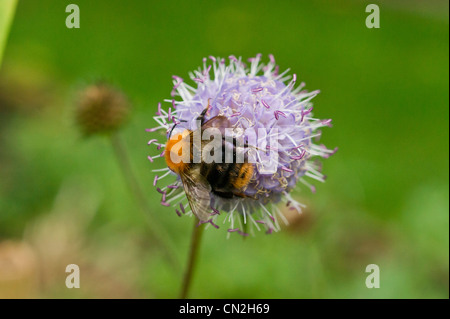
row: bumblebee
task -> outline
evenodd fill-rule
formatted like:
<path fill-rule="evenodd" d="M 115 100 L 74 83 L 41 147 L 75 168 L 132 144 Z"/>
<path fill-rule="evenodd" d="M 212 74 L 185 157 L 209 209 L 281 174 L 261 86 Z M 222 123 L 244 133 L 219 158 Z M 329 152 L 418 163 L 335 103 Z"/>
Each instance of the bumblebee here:
<path fill-rule="evenodd" d="M 203 110 L 198 119 L 201 125 L 196 131 L 186 130 L 169 138 L 166 145 L 165 152 L 165 160 L 168 167 L 180 177 L 190 206 L 193 213 L 200 221 L 208 221 L 211 217 L 211 209 L 210 204 L 211 198 L 211 194 L 224 198 L 230 199 L 234 197 L 248 197 L 241 192 L 248 185 L 254 173 L 254 166 L 246 160 L 242 163 L 236 163 L 236 139 L 233 139 L 233 161 L 230 163 L 225 163 L 225 149 L 230 146 L 225 144 L 225 138 L 222 139 L 222 160 L 219 164 L 218 162 L 206 163 L 203 159 L 203 155 L 200 163 L 193 163 L 193 155 L 194 147 L 193 142 L 195 133 L 201 133 L 208 128 L 218 128 L 223 132 L 225 128 L 230 128 L 231 126 L 228 119 L 223 116 L 217 116 L 205 121 L 205 115 L 209 108 L 209 106 Z M 171 155 L 175 153 L 176 155 L 181 156 L 182 149 L 187 147 L 189 151 L 188 156 L 176 163 L 172 161 Z M 201 147 L 201 155 L 205 145 L 202 140 Z"/>

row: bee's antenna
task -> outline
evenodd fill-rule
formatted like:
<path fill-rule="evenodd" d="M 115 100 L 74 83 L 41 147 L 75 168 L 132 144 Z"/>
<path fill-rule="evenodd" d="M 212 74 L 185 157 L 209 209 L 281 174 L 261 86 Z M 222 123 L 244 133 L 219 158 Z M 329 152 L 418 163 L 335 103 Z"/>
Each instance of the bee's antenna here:
<path fill-rule="evenodd" d="M 169 134 L 169 138 L 170 140 L 173 131 L 177 124 L 174 124 L 171 129 L 171 130 Z M 179 122 L 188 122 L 185 120 L 179 120 Z"/>
<path fill-rule="evenodd" d="M 201 125 L 205 124 L 204 123 L 204 118 L 206 114 L 209 110 L 211 107 L 210 102 L 211 98 L 208 98 L 208 104 L 207 106 L 196 119 L 201 121 Z"/>

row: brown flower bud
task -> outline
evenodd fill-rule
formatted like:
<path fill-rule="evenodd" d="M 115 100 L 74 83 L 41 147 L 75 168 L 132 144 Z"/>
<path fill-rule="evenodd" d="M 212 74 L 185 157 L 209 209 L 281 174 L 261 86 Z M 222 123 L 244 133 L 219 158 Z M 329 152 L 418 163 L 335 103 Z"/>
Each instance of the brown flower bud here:
<path fill-rule="evenodd" d="M 85 136 L 89 136 L 97 134 L 106 134 L 111 133 L 117 130 L 123 125 L 127 118 L 129 113 L 130 107 L 129 101 L 123 93 L 107 84 L 103 83 L 98 83 L 89 86 L 82 91 L 78 101 L 76 118 L 78 125 Z"/>

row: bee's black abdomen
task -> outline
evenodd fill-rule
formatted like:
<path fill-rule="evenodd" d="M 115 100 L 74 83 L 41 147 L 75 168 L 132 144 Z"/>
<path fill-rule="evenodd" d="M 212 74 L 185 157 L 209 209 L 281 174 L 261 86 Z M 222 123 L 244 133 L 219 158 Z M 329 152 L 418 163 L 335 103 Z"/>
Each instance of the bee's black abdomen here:
<path fill-rule="evenodd" d="M 217 191 L 213 189 L 212 192 L 216 195 L 221 197 L 224 198 L 230 199 L 234 197 L 234 193 L 230 192 L 223 192 Z"/>
<path fill-rule="evenodd" d="M 221 164 L 212 164 L 211 167 L 208 172 L 207 177 L 208 182 L 210 183 L 213 189 L 220 189 L 224 188 L 228 183 L 229 185 L 230 173 L 231 169 L 232 171 L 232 166 L 233 164 L 228 163 L 225 163 Z"/>
<path fill-rule="evenodd" d="M 213 163 L 211 164 L 202 164 L 201 172 L 203 176 L 206 176 L 207 180 L 211 186 L 213 192 L 217 195 L 225 198 L 229 198 L 233 197 L 233 192 L 234 188 L 233 183 L 238 178 L 240 169 L 243 164 L 229 163 L 225 163 L 217 164 Z"/>
<path fill-rule="evenodd" d="M 246 181 L 248 182 L 247 174 L 246 163 L 237 163 L 236 139 L 233 139 L 232 145 L 228 144 L 224 142 L 222 146 L 222 159 L 221 163 L 208 163 L 202 162 L 200 170 L 201 175 L 206 177 L 207 180 L 211 187 L 211 192 L 223 198 L 232 198 L 239 195 L 241 188 L 246 185 Z M 226 152 L 232 150 L 233 154 L 232 163 L 226 163 Z"/>

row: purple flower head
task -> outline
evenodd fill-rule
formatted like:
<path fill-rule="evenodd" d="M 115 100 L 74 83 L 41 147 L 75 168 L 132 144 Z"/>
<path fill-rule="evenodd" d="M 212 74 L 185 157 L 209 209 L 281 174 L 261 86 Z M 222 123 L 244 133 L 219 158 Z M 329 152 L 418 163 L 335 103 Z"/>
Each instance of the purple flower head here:
<path fill-rule="evenodd" d="M 319 128 L 331 125 L 331 119 L 322 120 L 313 118 L 311 101 L 320 91 L 304 91 L 304 83 L 297 84 L 297 75 L 287 75 L 289 69 L 279 75 L 274 56 L 270 55 L 268 64 L 260 63 L 261 55 L 255 57 L 248 59 L 248 66 L 240 59 L 230 55 L 228 65 L 224 59 L 211 57 L 203 59 L 203 67 L 189 74 L 194 84 L 190 85 L 177 75 L 173 77 L 172 99 L 164 100 L 170 104 L 167 111 L 160 106 L 154 119 L 158 123 L 157 127 L 146 130 L 152 132 L 160 129 L 166 131 L 166 138 L 175 131 L 180 132 L 186 130 L 193 131 L 198 129 L 198 118 L 207 106 L 208 110 L 204 116 L 206 121 L 217 116 L 225 116 L 234 132 L 240 132 L 247 147 L 247 156 L 254 166 L 253 174 L 249 182 L 242 190 L 243 197 L 224 198 L 211 193 L 211 218 L 207 222 L 215 227 L 228 222 L 228 234 L 235 232 L 244 236 L 255 229 L 259 230 L 264 229 L 268 234 L 279 230 L 279 219 L 286 220 L 275 204 L 281 201 L 300 212 L 302 205 L 291 197 L 290 192 L 299 182 L 307 186 L 314 192 L 315 188 L 307 179 L 313 179 L 323 182 L 325 177 L 320 173 L 320 166 L 312 158 L 317 157 L 327 158 L 338 149 L 331 150 L 313 143 L 313 138 L 320 136 Z M 185 195 L 180 178 L 173 178 L 173 183 L 159 190 L 163 193 L 162 205 L 170 205 L 177 209 L 178 215 L 191 213 Z M 166 176 L 178 176 L 167 168 L 155 170 L 159 176 L 154 179 L 154 185 Z M 152 139 L 149 143 L 160 148 L 165 146 Z M 165 155 L 161 154 L 148 157 L 151 162 Z"/>

